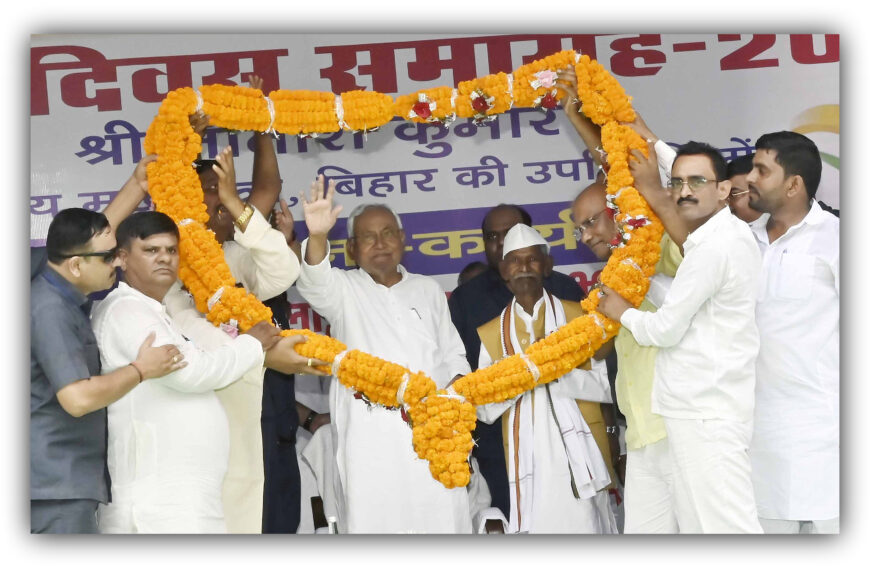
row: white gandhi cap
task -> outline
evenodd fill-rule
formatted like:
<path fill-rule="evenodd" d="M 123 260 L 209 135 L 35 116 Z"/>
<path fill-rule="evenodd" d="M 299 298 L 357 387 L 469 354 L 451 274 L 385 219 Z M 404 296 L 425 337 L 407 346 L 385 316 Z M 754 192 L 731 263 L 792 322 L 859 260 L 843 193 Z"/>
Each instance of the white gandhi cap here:
<path fill-rule="evenodd" d="M 525 224 L 520 223 L 513 226 L 507 233 L 504 240 L 503 251 L 503 259 L 509 252 L 528 247 L 535 246 L 544 246 L 548 254 L 550 249 L 549 245 L 537 230 Z"/>

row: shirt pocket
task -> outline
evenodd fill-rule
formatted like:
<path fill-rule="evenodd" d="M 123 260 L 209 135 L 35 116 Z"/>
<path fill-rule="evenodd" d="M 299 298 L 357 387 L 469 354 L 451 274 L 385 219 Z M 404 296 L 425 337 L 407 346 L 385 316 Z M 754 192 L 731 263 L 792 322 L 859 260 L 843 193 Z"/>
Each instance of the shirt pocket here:
<path fill-rule="evenodd" d="M 433 321 L 432 316 L 428 314 L 428 308 L 415 306 L 402 309 L 405 313 L 403 320 L 407 333 L 417 339 L 420 339 L 437 345 L 437 337 Z"/>
<path fill-rule="evenodd" d="M 776 298 L 791 300 L 801 300 L 808 299 L 811 295 L 813 290 L 816 258 L 812 255 L 801 253 L 790 253 L 785 251 L 781 254 L 778 270 L 777 286 L 775 292 Z"/>

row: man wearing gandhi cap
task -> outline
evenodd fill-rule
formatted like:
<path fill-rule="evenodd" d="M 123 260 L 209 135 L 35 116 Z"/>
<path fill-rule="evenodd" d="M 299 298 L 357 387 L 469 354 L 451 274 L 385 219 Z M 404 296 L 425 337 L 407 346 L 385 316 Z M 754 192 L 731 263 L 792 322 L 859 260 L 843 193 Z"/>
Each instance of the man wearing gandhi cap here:
<path fill-rule="evenodd" d="M 610 482 L 607 465 L 576 400 L 611 401 L 605 363 L 594 359 L 551 383 L 539 386 L 509 401 L 478 407 L 478 418 L 490 424 L 504 414 L 506 457 L 510 494 L 509 531 L 539 533 L 616 533 L 616 527 L 605 488 Z M 524 224 L 516 224 L 506 234 L 500 272 L 514 296 L 499 317 L 478 328 L 481 344 L 479 368 L 483 368 L 503 357 L 525 352 L 529 346 L 582 313 L 579 303 L 560 300 L 544 289 L 543 280 L 553 267 L 548 244 L 536 230 Z"/>

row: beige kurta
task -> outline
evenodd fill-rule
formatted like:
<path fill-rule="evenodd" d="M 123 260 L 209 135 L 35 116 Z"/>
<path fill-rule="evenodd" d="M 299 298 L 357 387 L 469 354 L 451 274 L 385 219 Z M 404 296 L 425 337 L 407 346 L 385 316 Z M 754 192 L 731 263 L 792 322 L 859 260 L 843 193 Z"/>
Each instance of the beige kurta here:
<path fill-rule="evenodd" d="M 557 533 L 615 533 L 615 523 L 607 501 L 610 466 L 603 461 L 609 454 L 609 448 L 603 455 L 600 450 L 601 441 L 596 440 L 578 405 L 572 413 L 570 407 L 578 396 L 607 398 L 606 378 L 601 378 L 603 363 L 599 363 L 587 373 L 575 371 L 546 386 L 538 386 L 514 400 L 478 408 L 478 419 L 489 422 L 506 412 L 506 460 L 511 491 L 510 532 Z M 501 321 L 505 314 L 477 330 L 482 341 L 480 367 L 505 355 L 505 346 L 512 346 L 515 352 L 525 352 L 531 343 L 543 337 L 545 332 L 581 313 L 578 306 L 569 314 L 562 303 L 546 295 L 536 306 L 537 316 L 532 316 L 530 336 L 519 313 L 522 309 L 512 301 L 512 327 L 505 322 L 503 338 Z M 604 427 L 599 402 L 582 402 L 590 417 Z M 603 429 L 603 442 L 606 447 L 606 433 Z"/>
<path fill-rule="evenodd" d="M 261 421 L 264 368 L 248 371 L 237 381 L 216 392 L 227 415 L 230 437 L 229 465 L 222 489 L 223 507 L 228 533 L 260 533 L 262 529 L 262 511 L 264 478 Z M 224 243 L 225 258 L 235 279 L 259 299 L 265 300 L 284 292 L 292 285 L 299 273 L 299 262 L 287 245 L 283 234 L 271 228 L 257 209 L 249 222 L 244 233 L 236 230 L 235 241 Z M 230 341 L 229 335 L 206 321 L 196 309 L 192 299 L 176 284 L 163 300 L 173 320 L 193 342 L 207 350 Z"/>
<path fill-rule="evenodd" d="M 606 488 L 613 488 L 617 480 L 612 462 L 605 421 L 601 409 L 602 403 L 576 399 L 582 416 L 588 425 L 606 463 L 612 483 Z M 477 328 L 479 335 L 485 347 L 495 362 L 504 356 L 500 340 L 499 317 Z M 580 303 L 567 300 L 561 300 L 568 322 L 584 313 Z M 540 311 L 534 323 L 534 332 L 536 340 L 544 337 L 545 318 L 544 311 Z M 508 422 L 502 421 L 503 441 L 506 463 L 509 458 L 509 451 Z M 579 366 L 584 369 L 590 369 L 588 361 Z M 514 315 L 517 325 L 522 325 L 518 316 Z"/>

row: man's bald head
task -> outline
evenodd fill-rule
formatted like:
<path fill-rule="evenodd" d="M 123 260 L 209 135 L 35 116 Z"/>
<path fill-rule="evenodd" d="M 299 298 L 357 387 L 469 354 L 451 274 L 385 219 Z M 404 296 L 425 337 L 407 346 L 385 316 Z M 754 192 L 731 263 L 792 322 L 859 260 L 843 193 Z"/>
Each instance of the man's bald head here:
<path fill-rule="evenodd" d="M 606 192 L 606 186 L 600 182 L 593 182 L 579 193 L 572 204 L 572 217 L 575 227 L 581 231 L 580 241 L 589 248 L 598 259 L 603 261 L 608 259 L 611 253 L 610 242 L 619 235 L 616 226 L 612 218 L 607 211 Z"/>

